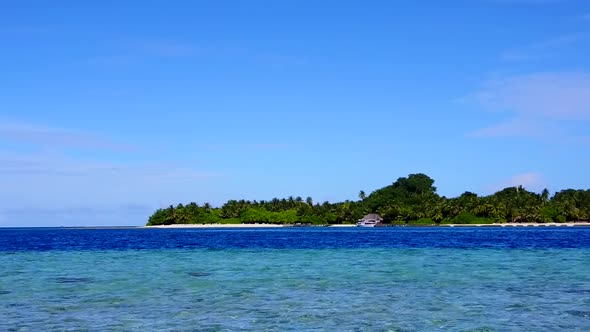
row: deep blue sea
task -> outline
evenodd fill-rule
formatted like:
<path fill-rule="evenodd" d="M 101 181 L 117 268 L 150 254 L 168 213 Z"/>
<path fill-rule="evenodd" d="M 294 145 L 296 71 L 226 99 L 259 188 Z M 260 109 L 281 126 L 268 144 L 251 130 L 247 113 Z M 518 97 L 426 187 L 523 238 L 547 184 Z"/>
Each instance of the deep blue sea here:
<path fill-rule="evenodd" d="M 88 229 L 49 228 L 29 229 L 0 229 L 0 331 L 590 331 L 590 228 L 576 227 L 476 228 L 425 228 L 288 228 L 266 229 Z"/>

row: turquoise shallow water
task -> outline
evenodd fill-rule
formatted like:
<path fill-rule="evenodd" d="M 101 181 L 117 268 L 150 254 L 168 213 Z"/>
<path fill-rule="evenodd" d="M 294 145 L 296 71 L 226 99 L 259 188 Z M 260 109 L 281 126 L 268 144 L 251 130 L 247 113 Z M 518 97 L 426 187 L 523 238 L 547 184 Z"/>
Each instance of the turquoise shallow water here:
<path fill-rule="evenodd" d="M 245 248 L 212 249 L 86 250 L 12 251 L 0 252 L 0 331 L 43 331 L 47 330 L 136 331 L 156 330 L 181 331 L 439 331 L 590 331 L 590 248 L 499 249 L 483 248 L 428 248 L 337 248 L 303 249 Z"/>

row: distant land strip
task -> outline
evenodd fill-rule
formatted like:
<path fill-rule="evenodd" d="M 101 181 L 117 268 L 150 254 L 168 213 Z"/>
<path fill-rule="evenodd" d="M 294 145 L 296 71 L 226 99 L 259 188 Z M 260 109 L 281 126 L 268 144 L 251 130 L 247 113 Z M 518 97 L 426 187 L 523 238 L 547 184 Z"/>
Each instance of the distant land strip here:
<path fill-rule="evenodd" d="M 457 197 L 449 198 L 437 194 L 433 179 L 421 173 L 399 178 L 392 184 L 376 190 L 367 195 L 361 190 L 358 195 L 358 200 L 333 203 L 327 202 L 317 203 L 310 197 L 303 199 L 302 197 L 274 198 L 268 201 L 230 200 L 220 207 L 212 207 L 208 202 L 201 205 L 195 203 L 172 205 L 167 208 L 158 209 L 148 219 L 147 226 L 182 225 L 216 225 L 213 227 L 269 227 L 287 225 L 353 225 L 368 214 L 378 214 L 382 220 L 381 225 L 404 226 L 430 225 L 451 226 L 467 225 L 480 226 L 524 225 L 528 226 L 543 225 L 587 225 L 590 220 L 590 190 L 576 189 L 564 189 L 551 195 L 546 188 L 540 193 L 531 192 L 522 187 L 508 187 L 488 196 L 481 196 L 467 191 Z"/>

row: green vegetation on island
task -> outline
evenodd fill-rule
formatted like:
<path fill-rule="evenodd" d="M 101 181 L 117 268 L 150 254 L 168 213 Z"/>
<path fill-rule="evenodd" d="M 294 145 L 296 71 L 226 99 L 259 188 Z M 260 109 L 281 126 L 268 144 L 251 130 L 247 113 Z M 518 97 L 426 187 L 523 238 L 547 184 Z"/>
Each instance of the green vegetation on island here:
<path fill-rule="evenodd" d="M 488 196 L 479 196 L 468 191 L 456 198 L 448 198 L 437 194 L 433 179 L 424 174 L 412 174 L 407 177 L 401 177 L 392 184 L 376 190 L 367 195 L 361 190 L 358 196 L 360 200 L 335 203 L 315 203 L 312 198 L 291 197 L 280 199 L 276 198 L 266 201 L 229 200 L 222 207 L 214 208 L 208 203 L 201 205 L 194 203 L 185 205 L 181 204 L 158 210 L 149 218 L 147 225 L 198 224 L 244 224 L 259 223 L 292 224 L 339 224 L 354 223 L 368 213 L 377 213 L 384 218 L 384 223 L 397 224 L 476 224 L 518 222 L 535 222 L 540 223 L 555 222 L 586 221 L 590 220 L 590 190 L 561 190 L 550 197 L 548 190 L 543 190 L 540 194 L 529 191 L 522 187 L 509 187 Z"/>

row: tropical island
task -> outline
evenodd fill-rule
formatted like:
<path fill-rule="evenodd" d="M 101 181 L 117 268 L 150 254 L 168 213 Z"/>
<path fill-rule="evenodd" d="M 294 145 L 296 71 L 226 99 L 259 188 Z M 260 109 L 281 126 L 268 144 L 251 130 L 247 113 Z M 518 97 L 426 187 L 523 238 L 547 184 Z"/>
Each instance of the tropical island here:
<path fill-rule="evenodd" d="M 467 191 L 457 197 L 449 198 L 437 194 L 433 179 L 421 173 L 399 178 L 392 184 L 376 190 L 367 195 L 361 190 L 358 195 L 358 200 L 333 203 L 327 202 L 317 203 L 310 197 L 303 199 L 302 197 L 274 198 L 268 201 L 230 200 L 220 207 L 212 207 L 208 202 L 201 205 L 193 202 L 185 205 L 180 204 L 155 211 L 149 218 L 147 226 L 199 224 L 214 224 L 323 225 L 335 225 L 354 224 L 366 214 L 376 213 L 383 217 L 383 224 L 398 225 L 491 224 L 500 223 L 549 223 L 588 222 L 590 218 L 590 190 L 564 189 L 551 196 L 546 188 L 540 193 L 530 192 L 522 187 L 508 187 L 488 196 L 481 196 Z"/>

